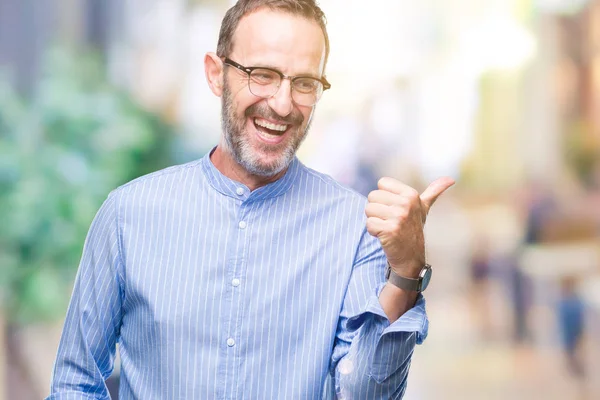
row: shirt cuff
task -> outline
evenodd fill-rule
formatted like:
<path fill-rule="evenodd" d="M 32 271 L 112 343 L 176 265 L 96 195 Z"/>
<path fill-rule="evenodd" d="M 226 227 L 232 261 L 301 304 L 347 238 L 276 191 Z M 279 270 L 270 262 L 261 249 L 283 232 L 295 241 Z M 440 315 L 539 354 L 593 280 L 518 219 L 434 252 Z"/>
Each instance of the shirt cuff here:
<path fill-rule="evenodd" d="M 355 331 L 364 326 L 358 336 L 365 338 L 365 341 L 372 350 L 372 357 L 369 368 L 369 376 L 381 385 L 392 376 L 399 374 L 405 381 L 415 344 L 422 344 L 428 333 L 428 320 L 425 309 L 425 300 L 421 293 L 418 294 L 415 306 L 402 315 L 402 316 L 391 325 L 379 301 L 379 294 L 386 283 L 382 283 L 377 289 L 375 294 L 370 298 L 364 311 L 360 314 L 349 319 L 347 323 L 347 330 Z"/>
<path fill-rule="evenodd" d="M 400 332 L 416 333 L 416 343 L 420 345 L 424 342 L 428 334 L 429 323 L 426 312 L 426 304 L 424 296 L 420 292 L 417 296 L 416 304 L 391 325 L 379 301 L 379 295 L 386 283 L 382 283 L 376 290 L 375 294 L 371 296 L 363 312 L 350 318 L 347 323 L 347 329 L 350 331 L 356 331 L 363 325 L 368 317 L 373 317 L 378 319 L 382 319 L 386 326 L 382 333 L 382 337 L 390 333 Z"/>

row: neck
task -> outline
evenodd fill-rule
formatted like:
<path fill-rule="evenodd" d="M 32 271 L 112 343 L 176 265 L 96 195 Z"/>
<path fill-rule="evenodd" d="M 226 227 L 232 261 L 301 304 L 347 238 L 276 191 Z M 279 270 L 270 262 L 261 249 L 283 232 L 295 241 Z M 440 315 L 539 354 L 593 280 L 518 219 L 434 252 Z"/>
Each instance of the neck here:
<path fill-rule="evenodd" d="M 210 156 L 210 159 L 214 166 L 225 176 L 233 180 L 241 183 L 248 187 L 252 191 L 275 181 L 282 177 L 286 173 L 287 168 L 272 177 L 267 177 L 251 174 L 235 161 L 231 154 L 224 148 L 223 144 L 219 144 Z"/>

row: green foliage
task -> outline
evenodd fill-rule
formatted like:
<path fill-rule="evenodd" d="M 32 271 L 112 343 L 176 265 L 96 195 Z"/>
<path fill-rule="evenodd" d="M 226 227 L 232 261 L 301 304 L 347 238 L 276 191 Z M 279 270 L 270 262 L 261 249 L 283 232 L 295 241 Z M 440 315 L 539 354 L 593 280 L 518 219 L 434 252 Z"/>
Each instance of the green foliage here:
<path fill-rule="evenodd" d="M 60 317 L 64 314 L 70 293 L 70 286 L 77 268 L 86 233 L 97 210 L 112 189 L 138 176 L 164 167 L 170 163 L 170 127 L 138 106 L 122 91 L 109 84 L 105 78 L 102 63 L 94 54 L 76 54 L 62 49 L 50 53 L 35 95 L 29 100 L 21 99 L 4 80 L 0 79 L 0 304 L 12 320 L 20 323 Z"/>

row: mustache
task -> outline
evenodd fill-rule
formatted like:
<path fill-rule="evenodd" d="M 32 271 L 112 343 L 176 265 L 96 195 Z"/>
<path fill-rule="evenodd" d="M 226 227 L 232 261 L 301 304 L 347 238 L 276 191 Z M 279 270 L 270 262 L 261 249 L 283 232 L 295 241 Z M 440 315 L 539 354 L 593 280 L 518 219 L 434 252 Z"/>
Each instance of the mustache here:
<path fill-rule="evenodd" d="M 252 115 L 256 115 L 262 118 L 274 120 L 282 122 L 289 124 L 293 124 L 300 125 L 304 121 L 304 117 L 301 112 L 294 108 L 290 114 L 284 117 L 283 117 L 278 114 L 265 104 L 256 103 L 248 107 L 245 111 L 245 116 L 249 117 Z"/>

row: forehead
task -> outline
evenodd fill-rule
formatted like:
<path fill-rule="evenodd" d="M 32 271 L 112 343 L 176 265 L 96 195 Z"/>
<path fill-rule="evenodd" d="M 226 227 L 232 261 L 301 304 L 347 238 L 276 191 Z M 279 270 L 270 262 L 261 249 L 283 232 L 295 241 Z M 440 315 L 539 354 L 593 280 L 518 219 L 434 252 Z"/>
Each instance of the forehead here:
<path fill-rule="evenodd" d="M 306 72 L 322 74 L 325 52 L 325 42 L 323 33 L 317 22 L 285 12 L 266 9 L 261 9 L 242 17 L 234 34 L 232 56 L 239 58 L 239 62 L 246 65 L 262 65 L 280 68 L 283 72 L 288 74 Z"/>

